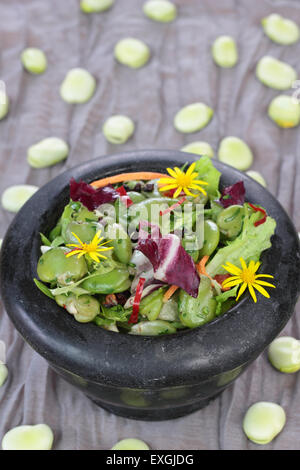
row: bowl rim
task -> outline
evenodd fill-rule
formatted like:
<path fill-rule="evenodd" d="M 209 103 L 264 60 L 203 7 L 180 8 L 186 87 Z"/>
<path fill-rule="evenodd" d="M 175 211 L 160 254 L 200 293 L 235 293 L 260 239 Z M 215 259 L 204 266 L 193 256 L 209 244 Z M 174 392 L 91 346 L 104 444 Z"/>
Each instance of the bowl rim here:
<path fill-rule="evenodd" d="M 216 160 L 212 162 L 222 174 L 220 182 L 226 185 L 243 180 L 251 202 L 263 205 L 277 221 L 276 234 L 271 248 L 266 251 L 262 264 L 278 270 L 273 254 L 275 248 L 279 249 L 281 258 L 293 259 L 296 272 L 296 291 L 291 289 L 289 282 L 291 276 L 288 269 L 284 269 L 270 300 L 261 297 L 255 305 L 249 295 L 223 315 L 200 327 L 158 337 L 125 335 L 98 328 L 93 324 L 80 324 L 32 285 L 32 273 L 36 272 L 37 250 L 40 245 L 37 228 L 48 223 L 53 214 L 49 207 L 62 207 L 67 199 L 68 184 L 71 177 L 89 182 L 98 178 L 146 167 L 154 171 L 164 169 L 168 166 L 198 160 L 201 156 L 174 150 L 140 150 L 119 153 L 90 160 L 65 171 L 42 187 L 23 207 L 16 216 L 8 230 L 3 242 L 1 253 L 1 290 L 7 312 L 21 335 L 37 352 L 55 366 L 61 368 L 92 382 L 120 386 L 140 388 L 146 387 L 155 388 L 168 384 L 193 384 L 245 364 L 254 359 L 280 332 L 292 314 L 300 288 L 300 255 L 298 235 L 288 215 L 271 193 L 245 174 Z M 258 305 L 264 325 L 263 333 L 257 326 L 260 318 L 256 311 Z M 55 316 L 45 323 L 41 315 L 49 311 Z M 288 243 L 278 245 L 284 233 Z M 124 357 L 132 358 L 124 369 Z M 8 261 L 14 257 L 14 268 Z M 33 222 L 28 224 L 28 218 Z"/>

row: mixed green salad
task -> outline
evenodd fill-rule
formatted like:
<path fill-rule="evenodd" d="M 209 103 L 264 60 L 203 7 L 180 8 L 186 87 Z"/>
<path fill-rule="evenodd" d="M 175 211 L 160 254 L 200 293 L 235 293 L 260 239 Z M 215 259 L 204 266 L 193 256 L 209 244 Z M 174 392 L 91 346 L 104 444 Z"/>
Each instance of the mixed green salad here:
<path fill-rule="evenodd" d="M 56 225 L 48 234 L 41 234 L 42 246 L 37 268 L 38 279 L 34 280 L 38 288 L 74 317 L 76 321 L 84 323 L 90 322 L 111 331 L 140 335 L 153 335 L 172 334 L 179 330 L 198 327 L 223 314 L 235 304 L 247 289 L 256 303 L 255 289 L 262 295 L 270 297 L 265 287 L 276 287 L 262 279 L 274 276 L 259 273 L 261 253 L 271 246 L 271 239 L 277 223 L 262 207 L 245 201 L 245 188 L 242 180 L 226 188 L 219 187 L 220 173 L 214 166 L 211 159 L 204 156 L 189 166 L 169 168 L 163 173 L 144 172 L 120 174 L 88 184 L 82 181 L 70 180 L 70 199 Z"/>

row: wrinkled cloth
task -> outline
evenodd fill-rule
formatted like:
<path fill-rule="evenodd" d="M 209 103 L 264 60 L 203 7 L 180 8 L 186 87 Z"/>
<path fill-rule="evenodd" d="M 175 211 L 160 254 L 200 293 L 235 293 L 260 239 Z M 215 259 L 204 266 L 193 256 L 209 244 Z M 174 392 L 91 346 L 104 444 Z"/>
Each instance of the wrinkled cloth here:
<path fill-rule="evenodd" d="M 200 0 L 173 0 L 179 7 L 178 19 L 172 24 L 156 23 L 144 17 L 140 0 L 116 0 L 113 9 L 102 14 L 86 15 L 80 12 L 78 0 L 0 0 L 1 30 L 0 78 L 6 82 L 11 102 L 10 114 L 0 125 L 0 193 L 10 185 L 24 183 L 42 186 L 65 169 L 99 156 L 108 159 L 108 155 L 126 150 L 151 148 L 164 149 L 177 149 L 194 140 L 207 140 L 216 150 L 221 138 L 232 134 L 244 139 L 253 150 L 255 156 L 253 169 L 261 172 L 267 181 L 269 190 L 278 198 L 300 231 L 300 129 L 280 130 L 267 116 L 268 102 L 279 93 L 262 85 L 255 77 L 255 65 L 263 55 L 268 54 L 287 62 L 299 70 L 300 43 L 286 47 L 277 45 L 265 36 L 260 25 L 261 18 L 275 11 L 300 23 L 300 3 L 294 0 Z M 54 373 L 43 359 L 24 343 L 1 306 L 0 339 L 6 342 L 9 377 L 5 386 L 0 389 L 0 439 L 13 426 L 46 422 L 55 433 L 54 449 L 110 449 L 120 438 L 139 437 L 155 449 L 300 449 L 300 374 L 281 374 L 271 367 L 265 352 L 222 394 L 204 409 L 182 418 L 163 422 L 134 421 L 115 416 L 99 408 L 81 393 Z M 287 426 L 273 442 L 265 446 L 258 446 L 247 440 L 242 430 L 242 420 L 248 406 L 260 400 L 276 402 L 283 406 L 287 415 Z M 67 71 L 78 66 L 86 68 L 97 78 L 97 91 L 87 104 L 73 106 L 61 101 L 59 87 Z M 47 169 L 31 169 L 26 160 L 27 147 L 48 136 L 62 137 L 70 144 L 70 155 L 66 162 Z M 183 106 L 196 101 L 203 101 L 215 110 L 214 116 L 208 127 L 193 135 L 184 135 L 176 132 L 172 124 L 175 113 Z M 152 57 L 148 65 L 139 70 L 132 70 L 116 63 L 113 57 L 113 47 L 120 38 L 132 36 L 142 39 L 151 47 Z M 113 145 L 106 142 L 101 130 L 104 120 L 112 114 L 126 114 L 136 122 L 135 135 L 124 145 Z M 238 41 L 239 63 L 234 69 L 219 69 L 213 62 L 210 51 L 211 42 L 220 34 L 230 34 Z M 38 46 L 46 52 L 49 64 L 46 73 L 40 76 L 33 76 L 23 70 L 19 59 L 21 51 L 28 46 Z M 282 332 L 300 338 L 299 303 L 297 312 Z M 4 235 L 13 215 L 1 210 L 0 238 Z"/>

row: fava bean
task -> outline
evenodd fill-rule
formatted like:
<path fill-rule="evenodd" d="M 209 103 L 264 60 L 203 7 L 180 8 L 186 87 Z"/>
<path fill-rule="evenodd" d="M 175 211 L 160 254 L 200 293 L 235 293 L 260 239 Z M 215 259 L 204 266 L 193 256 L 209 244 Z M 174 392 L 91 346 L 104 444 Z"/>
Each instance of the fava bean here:
<path fill-rule="evenodd" d="M 300 122 L 300 105 L 298 101 L 294 98 L 290 96 L 286 95 L 279 95 L 272 100 L 269 106 L 268 110 L 268 114 L 271 119 L 280 127 L 285 128 L 290 128 L 298 126 Z"/>
<path fill-rule="evenodd" d="M 115 57 L 118 62 L 131 68 L 138 68 L 142 67 L 149 61 L 150 55 L 150 50 L 148 46 L 142 41 L 138 39 L 134 38 L 124 38 L 117 43 L 115 47 L 114 52 Z"/>
<path fill-rule="evenodd" d="M 236 43 L 234 39 L 230 36 L 224 36 L 219 36 L 214 42 L 212 46 L 212 55 L 215 62 L 218 66 L 225 68 L 230 68 L 236 65 L 238 58 L 238 53 Z"/>
<path fill-rule="evenodd" d="M 114 115 L 107 119 L 104 124 L 102 130 L 105 137 L 110 143 L 115 144 L 123 144 L 133 135 L 135 127 L 133 121 L 129 117 L 122 115 Z"/>
<path fill-rule="evenodd" d="M 85 13 L 97 13 L 105 11 L 111 8 L 114 3 L 114 0 L 81 0 L 80 5 L 81 10 Z"/>
<path fill-rule="evenodd" d="M 80 103 L 84 103 L 90 100 L 93 95 L 95 91 L 96 85 L 96 81 L 94 77 L 86 70 L 81 68 L 74 68 L 69 71 L 61 85 L 60 90 L 60 94 L 63 100 L 69 103 L 76 104 Z"/>
<path fill-rule="evenodd" d="M 8 370 L 5 364 L 0 363 L 0 387 L 2 387 L 6 381 L 8 374 Z"/>
<path fill-rule="evenodd" d="M 59 138 L 54 137 L 50 137 L 43 140 L 29 147 L 27 153 L 27 160 L 30 166 L 37 168 L 42 168 L 54 165 L 66 159 L 68 155 L 69 150 L 68 146 L 65 141 Z"/>
<path fill-rule="evenodd" d="M 243 425 L 243 429 L 247 437 L 256 444 L 260 444 L 262 445 L 267 444 L 273 440 L 281 431 L 285 425 L 286 419 L 285 413 L 282 407 L 277 404 L 270 402 L 257 402 L 249 408 L 244 418 Z"/>
<path fill-rule="evenodd" d="M 132 245 L 131 240 L 127 233 L 124 229 L 121 224 L 113 224 L 108 227 L 107 234 L 108 239 L 112 239 L 111 244 L 114 248 L 113 252 L 116 257 L 121 263 L 125 264 L 129 263 L 132 256 Z"/>
<path fill-rule="evenodd" d="M 90 243 L 93 239 L 96 233 L 97 229 L 97 225 L 93 223 L 85 222 L 78 222 L 74 221 L 69 223 L 62 229 L 62 236 L 65 241 L 65 243 L 70 244 L 78 244 L 78 239 L 72 234 L 75 233 L 83 243 Z"/>
<path fill-rule="evenodd" d="M 123 439 L 113 446 L 111 450 L 126 450 L 124 451 L 133 450 L 149 450 L 149 446 L 144 442 L 138 439 L 134 438 L 126 438 L 128 439 Z"/>
<path fill-rule="evenodd" d="M 166 321 L 162 320 L 157 320 L 151 321 L 140 322 L 132 326 L 131 331 L 128 333 L 134 335 L 151 336 L 156 336 L 166 334 L 171 334 L 176 333 L 176 328 L 170 323 Z"/>
<path fill-rule="evenodd" d="M 258 61 L 256 69 L 256 75 L 259 80 L 265 85 L 274 89 L 281 90 L 285 90 L 289 89 L 297 78 L 297 74 L 294 68 L 288 64 L 274 58 L 270 56 L 264 56 Z"/>
<path fill-rule="evenodd" d="M 177 131 L 184 133 L 191 133 L 196 132 L 208 125 L 213 116 L 213 109 L 208 106 L 204 103 L 198 102 L 186 106 L 179 110 L 175 116 L 174 121 L 174 125 Z"/>
<path fill-rule="evenodd" d="M 128 196 L 134 204 L 136 204 L 145 200 L 145 196 L 142 194 L 138 192 L 132 191 L 127 191 L 127 194 Z"/>
<path fill-rule="evenodd" d="M 244 215 L 244 207 L 239 205 L 233 205 L 228 207 L 220 212 L 217 218 L 217 224 L 221 233 L 224 237 L 229 239 L 236 238 L 242 230 Z"/>
<path fill-rule="evenodd" d="M 93 321 L 96 316 L 100 314 L 100 305 L 97 299 L 91 295 L 85 294 L 79 296 L 71 295 L 66 295 L 62 294 L 55 297 L 55 299 L 58 305 L 64 307 L 69 313 L 73 315 L 76 320 L 81 323 L 85 323 Z"/>
<path fill-rule="evenodd" d="M 282 372 L 287 373 L 292 373 L 296 372 L 300 370 L 300 341 L 292 337 L 283 336 L 274 340 L 270 345 L 268 351 L 268 356 L 271 363 L 275 368 Z"/>
<path fill-rule="evenodd" d="M 167 0 L 148 0 L 144 5 L 143 10 L 145 15 L 149 18 L 155 21 L 166 23 L 171 22 L 176 18 L 177 14 L 177 10 L 174 4 Z"/>
<path fill-rule="evenodd" d="M 30 47 L 32 48 L 27 48 L 22 52 L 21 57 L 21 61 L 25 69 L 29 72 L 33 74 L 41 74 L 45 72 L 47 68 L 47 59 L 45 53 L 41 49 Z"/>
<path fill-rule="evenodd" d="M 16 185 L 8 187 L 3 193 L 1 200 L 2 205 L 5 210 L 15 213 L 19 211 L 24 204 L 28 201 L 39 188 L 35 186 L 31 185 Z"/>
<path fill-rule="evenodd" d="M 214 252 L 219 243 L 220 235 L 220 233 L 219 228 L 217 224 L 211 220 L 205 220 L 204 223 L 204 239 L 203 246 L 200 251 L 198 256 L 202 258 L 205 255 L 209 256 Z"/>
<path fill-rule="evenodd" d="M 246 143 L 242 140 L 236 137 L 231 136 L 223 139 L 220 144 L 218 152 L 218 156 L 219 160 L 226 164 L 234 167 L 242 171 L 246 170 L 252 165 L 253 159 L 253 155 L 250 149 Z"/>
<path fill-rule="evenodd" d="M 99 293 L 104 294 L 117 293 L 122 292 L 128 289 L 131 285 L 131 283 L 127 269 L 117 268 L 107 273 L 96 275 L 89 279 L 86 279 L 81 285 L 82 288 L 87 290 L 92 293 Z"/>
<path fill-rule="evenodd" d="M 12 429 L 6 433 L 2 441 L 2 450 L 51 450 L 54 438 L 53 433 L 51 429 L 48 425 L 44 424 L 37 424 L 39 425 L 28 426 L 30 425 L 19 426 Z"/>
<path fill-rule="evenodd" d="M 182 324 L 190 328 L 194 328 L 202 325 L 212 320 L 215 316 L 215 314 L 217 303 L 214 297 L 210 279 L 202 275 L 200 283 L 198 297 L 194 298 L 188 295 L 184 290 L 180 289 L 179 298 L 179 316 Z"/>
<path fill-rule="evenodd" d="M 48 283 L 56 282 L 63 286 L 79 280 L 87 273 L 87 265 L 84 257 L 78 258 L 77 256 L 67 257 L 65 256 L 68 251 L 64 248 L 59 247 L 49 250 L 40 257 L 37 268 L 37 273 L 41 281 Z"/>
<path fill-rule="evenodd" d="M 178 302 L 172 298 L 167 301 L 167 302 L 163 303 L 163 305 L 160 311 L 158 318 L 159 320 L 163 320 L 171 322 L 177 322 L 179 321 L 179 317 Z"/>
<path fill-rule="evenodd" d="M 139 310 L 140 314 L 147 317 L 149 321 L 153 321 L 157 319 L 159 315 L 163 305 L 163 301 L 164 289 L 157 289 L 159 290 L 153 292 L 142 299 L 140 303 L 140 307 Z"/>
<path fill-rule="evenodd" d="M 0 120 L 4 119 L 8 113 L 9 111 L 9 105 L 10 105 L 8 96 L 4 90 L 0 90 Z"/>
<path fill-rule="evenodd" d="M 214 152 L 211 146 L 207 142 L 201 141 L 197 141 L 188 144 L 181 148 L 181 151 L 189 153 L 191 153 L 199 155 L 206 155 L 212 158 L 214 156 Z"/>
<path fill-rule="evenodd" d="M 300 31 L 298 25 L 293 21 L 289 19 L 285 18 L 278 14 L 273 13 L 268 16 L 263 18 L 261 22 L 265 33 L 271 40 L 279 44 L 285 45 L 289 45 L 294 43 L 298 41 L 300 36 Z"/>
<path fill-rule="evenodd" d="M 264 178 L 260 173 L 255 171 L 250 170 L 246 172 L 246 174 L 260 184 L 264 187 L 268 187 L 267 186 L 266 182 Z"/>

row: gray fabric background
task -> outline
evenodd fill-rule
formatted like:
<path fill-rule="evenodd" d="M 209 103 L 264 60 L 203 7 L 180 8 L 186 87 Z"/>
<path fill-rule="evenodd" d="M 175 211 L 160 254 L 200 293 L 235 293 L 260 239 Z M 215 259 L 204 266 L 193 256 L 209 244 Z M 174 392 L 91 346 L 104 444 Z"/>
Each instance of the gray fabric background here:
<path fill-rule="evenodd" d="M 285 60 L 299 71 L 300 44 L 284 47 L 274 44 L 264 35 L 260 25 L 260 18 L 275 11 L 300 22 L 300 2 L 275 0 L 174 0 L 180 9 L 177 22 L 167 25 L 152 22 L 144 17 L 141 10 L 143 0 L 116 0 L 114 8 L 107 13 L 88 16 L 80 13 L 78 0 L 0 0 L 0 78 L 5 80 L 12 103 L 9 117 L 0 123 L 0 193 L 11 184 L 27 183 L 41 186 L 65 169 L 95 157 L 129 149 L 158 148 L 176 149 L 193 140 L 208 140 L 216 150 L 221 137 L 234 134 L 246 140 L 253 150 L 255 157 L 253 168 L 262 172 L 272 193 L 279 198 L 300 231 L 300 194 L 299 129 L 281 131 L 266 115 L 267 104 L 278 93 L 258 83 L 254 74 L 256 61 L 266 53 Z M 300 449 L 300 374 L 284 375 L 271 368 L 264 354 L 226 391 L 206 408 L 186 417 L 174 421 L 146 423 L 120 418 L 99 409 L 81 393 L 58 377 L 47 366 L 46 362 L 28 347 L 19 336 L 2 308 L 0 319 L 0 338 L 7 343 L 7 361 L 10 373 L 8 382 L 0 391 L 0 440 L 8 429 L 18 425 L 44 422 L 51 426 L 55 434 L 54 449 L 108 449 L 121 438 L 136 436 L 144 440 L 154 449 Z M 287 414 L 287 423 L 283 432 L 270 445 L 259 447 L 249 442 L 243 434 L 241 426 L 244 413 L 251 404 L 262 399 L 282 404 Z M 76 106 L 66 105 L 59 97 L 59 86 L 67 71 L 73 66 L 84 66 L 96 76 L 98 82 L 97 91 L 89 103 Z M 33 170 L 26 164 L 26 149 L 33 143 L 52 134 L 67 139 L 71 149 L 67 162 L 49 169 Z M 215 115 L 209 126 L 195 135 L 185 136 L 176 132 L 172 125 L 173 116 L 180 107 L 195 101 L 203 101 L 215 108 Z M 113 58 L 113 45 L 123 36 L 134 36 L 145 40 L 152 48 L 152 59 L 145 68 L 135 71 L 117 64 Z M 136 121 L 136 135 L 122 147 L 107 144 L 101 132 L 103 120 L 113 113 L 125 113 Z M 230 70 L 220 70 L 212 63 L 209 46 L 217 35 L 231 33 L 238 42 L 240 59 L 237 66 Z M 19 55 L 25 46 L 38 46 L 48 54 L 49 68 L 43 76 L 33 76 L 22 70 Z M 299 321 L 294 315 L 284 332 L 300 338 Z M 0 238 L 4 235 L 13 215 L 1 210 Z"/>

